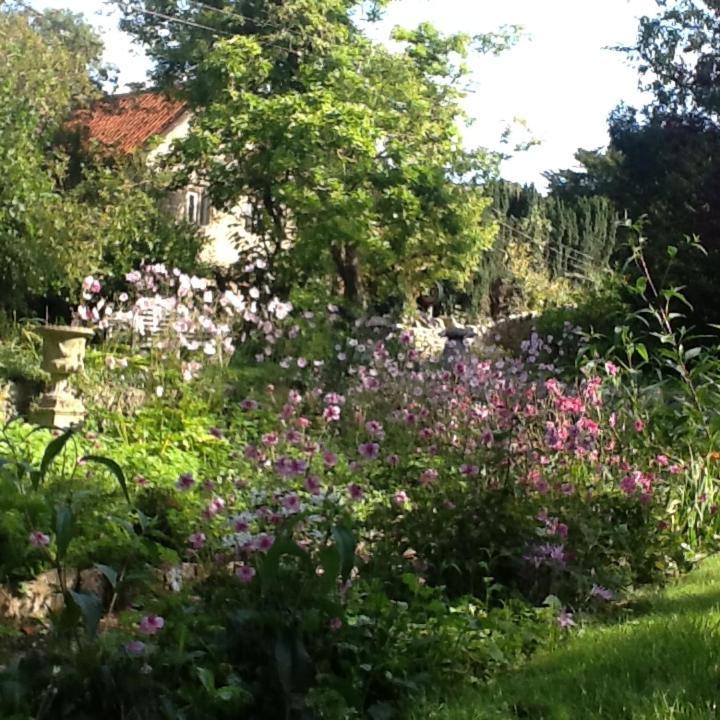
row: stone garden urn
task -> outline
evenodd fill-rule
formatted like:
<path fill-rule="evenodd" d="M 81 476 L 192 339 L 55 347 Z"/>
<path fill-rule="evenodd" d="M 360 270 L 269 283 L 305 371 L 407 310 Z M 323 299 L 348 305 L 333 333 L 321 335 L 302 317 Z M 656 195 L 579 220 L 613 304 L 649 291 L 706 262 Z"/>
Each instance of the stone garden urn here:
<path fill-rule="evenodd" d="M 81 399 L 74 395 L 69 386 L 69 377 L 82 369 L 87 340 L 94 336 L 94 330 L 90 328 L 46 325 L 36 330 L 43 340 L 43 350 L 42 369 L 51 375 L 48 390 L 41 395 L 31 414 L 31 421 L 43 427 L 67 428 L 84 421 L 85 409 Z"/>

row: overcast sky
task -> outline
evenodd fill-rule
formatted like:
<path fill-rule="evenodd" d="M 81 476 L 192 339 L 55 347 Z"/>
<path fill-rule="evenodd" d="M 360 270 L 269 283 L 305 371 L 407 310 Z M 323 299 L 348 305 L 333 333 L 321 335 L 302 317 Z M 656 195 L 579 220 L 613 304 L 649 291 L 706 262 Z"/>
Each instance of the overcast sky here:
<path fill-rule="evenodd" d="M 475 122 L 467 132 L 468 144 L 497 148 L 502 130 L 517 117 L 526 122 L 530 132 L 517 132 L 517 138 L 537 137 L 541 144 L 503 163 L 503 176 L 516 181 L 542 183 L 542 171 L 572 166 L 574 153 L 578 147 L 593 148 L 607 144 L 607 115 L 622 100 L 629 104 L 641 103 L 636 73 L 621 54 L 611 51 L 610 47 L 632 42 L 636 34 L 638 16 L 655 13 L 655 0 L 397 0 L 389 8 L 382 24 L 372 32 L 378 39 L 385 39 L 394 25 L 411 27 L 428 20 L 446 32 L 461 31 L 473 34 L 488 31 L 504 24 L 523 25 L 526 36 L 516 47 L 497 58 L 483 57 L 472 60 L 474 93 L 467 100 L 467 110 Z M 83 14 L 100 29 L 106 45 L 106 59 L 120 68 L 121 84 L 144 80 L 149 65 L 143 55 L 117 27 L 117 18 L 101 0 L 29 0 L 35 8 L 64 7 Z"/>

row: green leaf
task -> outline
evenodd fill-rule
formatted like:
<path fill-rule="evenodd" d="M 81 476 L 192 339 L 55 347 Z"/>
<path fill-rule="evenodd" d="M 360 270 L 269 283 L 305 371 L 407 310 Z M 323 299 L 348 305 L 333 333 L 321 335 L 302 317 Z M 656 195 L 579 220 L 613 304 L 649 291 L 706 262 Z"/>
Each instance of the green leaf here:
<path fill-rule="evenodd" d="M 353 533 L 347 528 L 341 526 L 337 526 L 333 528 L 332 534 L 336 544 L 340 561 L 340 570 L 343 581 L 347 581 L 351 573 L 355 563 L 355 556 L 356 542 Z"/>
<path fill-rule="evenodd" d="M 41 462 L 39 473 L 34 480 L 34 487 L 37 488 L 44 481 L 48 471 L 53 461 L 62 451 L 67 443 L 76 431 L 73 429 L 69 429 L 59 436 L 50 441 L 46 447 Z"/>
<path fill-rule="evenodd" d="M 101 572 L 108 581 L 113 589 L 114 590 L 116 589 L 118 577 L 118 573 L 112 567 L 102 564 L 97 563 L 93 566 Z"/>
<path fill-rule="evenodd" d="M 287 633 L 281 633 L 276 639 L 274 647 L 274 653 L 276 669 L 280 683 L 286 696 L 290 695 L 292 688 L 293 665 L 292 654 L 292 645 Z"/>
<path fill-rule="evenodd" d="M 395 714 L 393 707 L 386 703 L 376 703 L 368 708 L 368 713 L 371 720 L 390 720 Z"/>
<path fill-rule="evenodd" d="M 61 563 L 66 554 L 70 543 L 74 536 L 75 529 L 74 518 L 71 508 L 67 505 L 58 505 L 55 509 L 55 528 L 57 552 L 57 558 Z"/>
<path fill-rule="evenodd" d="M 649 355 L 646 346 L 642 343 L 637 343 L 635 348 L 638 353 L 645 362 L 649 362 Z"/>
<path fill-rule="evenodd" d="M 133 505 L 128 490 L 126 479 L 122 469 L 117 462 L 107 457 L 91 455 L 88 455 L 81 458 L 81 462 L 90 462 L 99 464 L 105 467 L 114 475 L 118 482 L 129 505 Z"/>
<path fill-rule="evenodd" d="M 91 639 L 96 636 L 98 626 L 103 614 L 103 608 L 100 600 L 96 595 L 85 593 L 81 593 L 70 590 L 69 594 L 75 604 L 79 609 L 81 613 L 87 637 Z"/>
<path fill-rule="evenodd" d="M 684 355 L 684 360 L 689 360 L 693 359 L 697 357 L 702 353 L 703 349 L 702 347 L 695 347 L 686 351 Z"/>
<path fill-rule="evenodd" d="M 208 693 L 213 694 L 215 690 L 215 680 L 214 675 L 212 671 L 206 668 L 201 667 L 197 667 L 196 672 L 201 683 L 205 689 Z"/>

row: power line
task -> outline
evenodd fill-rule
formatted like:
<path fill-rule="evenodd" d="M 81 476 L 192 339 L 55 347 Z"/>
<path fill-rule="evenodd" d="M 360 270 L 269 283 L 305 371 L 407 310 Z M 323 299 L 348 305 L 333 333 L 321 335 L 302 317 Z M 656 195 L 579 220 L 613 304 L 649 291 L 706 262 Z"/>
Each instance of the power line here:
<path fill-rule="evenodd" d="M 596 263 L 597 259 L 570 247 L 564 248 L 565 251 L 571 251 L 576 253 L 581 256 L 589 258 L 590 262 L 586 262 L 582 260 L 564 255 L 563 250 L 548 244 L 544 245 L 532 236 L 496 218 L 499 225 L 529 240 L 544 252 L 554 253 L 556 261 L 558 259 L 566 261 L 568 268 L 581 275 L 587 276 L 590 263 Z"/>
<path fill-rule="evenodd" d="M 536 238 L 515 227 L 504 222 L 496 214 L 496 221 L 503 227 L 530 240 L 543 249 L 545 248 Z M 589 263 L 597 263 L 597 258 L 570 246 L 566 246 L 565 249 L 568 252 L 573 253 Z M 552 248 L 549 244 L 547 247 Z"/>
<path fill-rule="evenodd" d="M 135 11 L 139 13 L 158 17 L 167 21 L 172 22 L 210 31 L 213 35 L 218 36 L 218 33 L 232 38 L 235 34 L 182 18 L 175 17 L 151 10 L 143 8 Z"/>

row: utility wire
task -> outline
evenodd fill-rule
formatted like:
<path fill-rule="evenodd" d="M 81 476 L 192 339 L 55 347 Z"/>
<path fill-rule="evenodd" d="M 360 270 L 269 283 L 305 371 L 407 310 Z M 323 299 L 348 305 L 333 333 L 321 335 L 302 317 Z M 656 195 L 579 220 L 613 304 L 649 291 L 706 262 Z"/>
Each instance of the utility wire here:
<path fill-rule="evenodd" d="M 588 270 L 591 261 L 595 265 L 597 259 L 569 247 L 563 250 L 575 252 L 590 259 L 590 263 L 565 255 L 562 249 L 549 244 L 544 246 L 532 236 L 498 219 L 498 224 L 516 234 L 526 238 L 539 248 L 545 252 L 554 253 L 555 260 L 563 260 L 567 262 L 568 268 L 581 275 L 586 278 L 589 273 Z"/>
<path fill-rule="evenodd" d="M 537 239 L 520 229 L 506 223 L 497 216 L 495 217 L 496 221 L 503 227 L 513 232 L 530 240 L 540 247 L 544 249 L 544 247 Z M 566 246 L 565 250 L 578 256 L 589 263 L 596 263 L 598 258 L 570 246 Z"/>
<path fill-rule="evenodd" d="M 175 17 L 151 10 L 143 8 L 135 11 L 136 12 L 153 16 L 158 17 L 167 21 L 172 22 L 210 31 L 217 37 L 221 34 L 232 38 L 235 34 L 181 18 Z"/>

